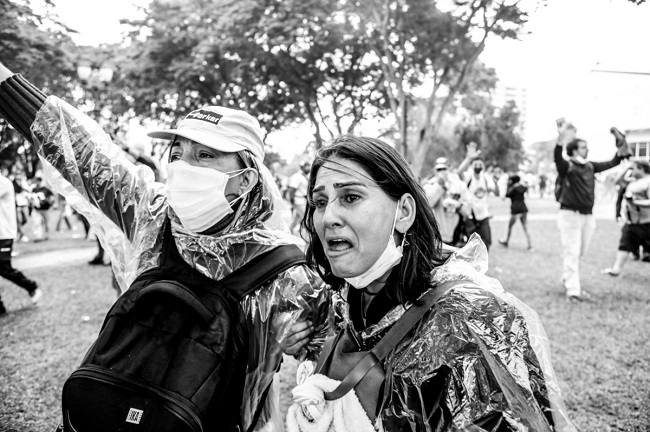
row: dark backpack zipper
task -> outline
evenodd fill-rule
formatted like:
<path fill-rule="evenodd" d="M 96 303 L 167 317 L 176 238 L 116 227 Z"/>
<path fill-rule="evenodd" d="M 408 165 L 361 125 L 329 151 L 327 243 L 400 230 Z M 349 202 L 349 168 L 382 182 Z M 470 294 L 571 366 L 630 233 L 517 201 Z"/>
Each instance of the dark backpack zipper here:
<path fill-rule="evenodd" d="M 161 397 L 168 405 L 169 409 L 182 420 L 186 422 L 192 429 L 198 432 L 203 432 L 202 423 L 199 416 L 172 396 L 168 395 L 166 391 L 152 384 L 144 384 L 135 379 L 116 373 L 104 367 L 90 364 L 84 365 L 71 374 L 69 380 L 80 378 L 86 378 L 106 383 L 112 385 L 124 387 L 141 392 L 143 390 Z"/>

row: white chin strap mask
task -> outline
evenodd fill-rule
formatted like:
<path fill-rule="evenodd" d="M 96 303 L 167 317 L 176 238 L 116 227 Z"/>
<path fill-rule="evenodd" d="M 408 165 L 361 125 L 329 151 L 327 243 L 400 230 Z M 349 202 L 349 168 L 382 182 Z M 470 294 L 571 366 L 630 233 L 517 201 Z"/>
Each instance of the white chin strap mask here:
<path fill-rule="evenodd" d="M 400 246 L 396 246 L 393 235 L 395 228 L 399 206 L 398 204 L 386 247 L 382 254 L 372 266 L 362 274 L 354 277 L 344 278 L 349 284 L 358 289 L 364 288 L 379 278 L 392 268 L 399 264 L 403 255 L 403 249 L 406 233 L 404 235 L 402 242 Z"/>
<path fill-rule="evenodd" d="M 183 161 L 174 161 L 167 166 L 168 179 L 165 185 L 170 206 L 178 216 L 183 226 L 193 232 L 200 233 L 214 226 L 225 217 L 234 212 L 225 195 L 225 189 L 229 179 L 247 170 L 247 169 L 226 173 L 210 168 L 193 166 Z"/>

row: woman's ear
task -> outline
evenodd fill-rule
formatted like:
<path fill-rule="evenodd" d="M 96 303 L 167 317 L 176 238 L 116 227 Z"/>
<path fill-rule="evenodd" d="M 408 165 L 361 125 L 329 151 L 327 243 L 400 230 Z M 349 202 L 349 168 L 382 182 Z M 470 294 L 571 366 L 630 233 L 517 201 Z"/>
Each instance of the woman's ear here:
<path fill-rule="evenodd" d="M 248 192 L 258 183 L 259 179 L 259 174 L 256 169 L 252 168 L 247 170 L 241 174 L 241 182 L 239 186 L 239 196 Z"/>
<path fill-rule="evenodd" d="M 406 233 L 410 229 L 414 222 L 417 208 L 416 207 L 415 199 L 413 197 L 410 193 L 405 193 L 400 199 L 398 203 L 398 214 L 396 223 L 395 227 L 397 231 L 401 233 Z"/>

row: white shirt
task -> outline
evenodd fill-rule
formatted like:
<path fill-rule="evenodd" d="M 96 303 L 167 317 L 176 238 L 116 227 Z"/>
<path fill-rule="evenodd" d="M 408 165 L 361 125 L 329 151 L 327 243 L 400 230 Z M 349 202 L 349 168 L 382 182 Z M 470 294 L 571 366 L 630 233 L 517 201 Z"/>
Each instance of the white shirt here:
<path fill-rule="evenodd" d="M 292 175 L 289 181 L 289 187 L 294 188 L 295 190 L 295 198 L 304 200 L 306 198 L 308 186 L 308 181 L 305 175 L 300 171 L 299 171 Z"/>
<path fill-rule="evenodd" d="M 472 171 L 467 178 L 468 186 L 468 201 L 476 220 L 482 220 L 490 216 L 487 199 L 489 190 L 494 189 L 493 184 L 482 171 L 477 179 Z"/>
<path fill-rule="evenodd" d="M 14 188 L 12 182 L 7 178 L 1 175 L 0 176 L 0 239 L 4 240 L 9 239 L 14 239 L 17 234 L 17 230 L 16 209 Z"/>
<path fill-rule="evenodd" d="M 623 201 L 624 209 L 623 214 L 628 223 L 641 224 L 650 223 L 650 207 L 640 206 L 635 206 L 626 199 Z M 626 188 L 626 197 L 631 197 L 632 199 L 643 200 L 650 198 L 650 176 L 645 176 L 630 183 Z"/>

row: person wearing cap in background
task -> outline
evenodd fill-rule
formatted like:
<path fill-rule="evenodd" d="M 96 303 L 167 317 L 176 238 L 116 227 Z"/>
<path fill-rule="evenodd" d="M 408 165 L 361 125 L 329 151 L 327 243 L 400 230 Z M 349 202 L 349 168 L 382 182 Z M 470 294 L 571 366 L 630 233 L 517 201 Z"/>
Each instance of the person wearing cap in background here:
<path fill-rule="evenodd" d="M 149 136 L 172 141 L 166 184 L 155 182 L 150 168 L 132 164 L 124 153 L 96 123 L 56 97 L 47 97 L 20 75 L 14 75 L 0 63 L 0 114 L 27 139 L 32 142 L 44 163 L 44 174 L 57 193 L 61 193 L 75 209 L 84 215 L 101 236 L 122 291 L 150 274 L 198 273 L 197 279 L 219 281 L 264 253 L 284 244 L 304 245 L 302 240 L 290 234 L 283 220 L 282 199 L 272 176 L 263 164 L 264 152 L 263 134 L 256 119 L 242 111 L 213 105 L 193 110 L 173 129 L 150 132 Z M 223 383 L 214 398 L 220 430 L 246 430 L 255 425 L 258 407 L 264 406 L 257 428 L 269 423 L 281 425 L 278 400 L 266 394 L 281 362 L 287 330 L 296 322 L 306 322 L 317 337 L 296 354 L 303 358 L 314 358 L 328 332 L 329 298 L 321 279 L 303 263 L 286 270 L 233 306 L 234 297 L 224 295 L 223 321 L 231 320 L 224 328 L 224 359 L 217 374 Z M 171 260 L 175 267 L 167 268 Z"/>
<path fill-rule="evenodd" d="M 423 187 L 430 205 L 436 218 L 443 242 L 449 245 L 455 246 L 460 242 L 458 226 L 462 219 L 462 213 L 466 210 L 467 188 L 465 184 L 454 174 L 449 172 L 449 165 L 446 158 L 442 157 L 436 159 L 434 167 L 435 175 L 425 183 Z"/>

